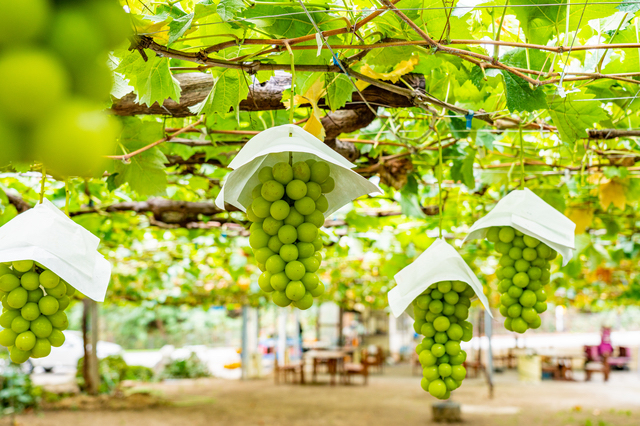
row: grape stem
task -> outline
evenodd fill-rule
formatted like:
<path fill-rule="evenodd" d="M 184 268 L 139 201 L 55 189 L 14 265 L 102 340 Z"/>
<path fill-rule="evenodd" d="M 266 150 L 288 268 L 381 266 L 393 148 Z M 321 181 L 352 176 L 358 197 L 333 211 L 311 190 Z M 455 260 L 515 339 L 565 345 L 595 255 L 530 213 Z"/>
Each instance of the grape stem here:
<path fill-rule="evenodd" d="M 42 175 L 41 180 L 41 186 L 40 197 L 39 201 L 41 205 L 42 204 L 44 199 L 45 188 L 46 176 L 46 169 L 43 163 L 41 170 Z"/>

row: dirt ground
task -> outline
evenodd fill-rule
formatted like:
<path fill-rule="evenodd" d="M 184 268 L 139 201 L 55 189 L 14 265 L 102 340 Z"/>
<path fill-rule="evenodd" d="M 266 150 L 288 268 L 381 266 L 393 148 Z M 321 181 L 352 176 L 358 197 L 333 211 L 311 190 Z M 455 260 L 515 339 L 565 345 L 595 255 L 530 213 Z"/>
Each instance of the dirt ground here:
<path fill-rule="evenodd" d="M 48 411 L 18 416 L 18 424 L 31 426 L 112 425 L 202 426 L 277 425 L 297 426 L 330 425 L 334 426 L 359 425 L 431 425 L 431 405 L 435 400 L 419 388 L 419 377 L 412 376 L 407 366 L 387 368 L 384 375 L 372 375 L 368 386 L 360 386 L 357 377 L 352 385 L 275 385 L 271 379 L 244 381 L 227 381 L 219 379 L 204 379 L 153 384 L 147 387 L 160 392 L 170 401 L 170 405 L 139 410 L 99 411 Z M 518 382 L 514 371 L 495 375 L 495 392 L 493 400 L 488 398 L 488 389 L 484 378 L 466 379 L 462 387 L 454 392 L 454 400 L 462 404 L 464 424 L 479 426 L 640 426 L 640 377 L 637 372 L 615 372 L 607 384 L 598 376 L 591 382 L 559 382 L 545 381 L 539 384 L 525 384 Z"/>

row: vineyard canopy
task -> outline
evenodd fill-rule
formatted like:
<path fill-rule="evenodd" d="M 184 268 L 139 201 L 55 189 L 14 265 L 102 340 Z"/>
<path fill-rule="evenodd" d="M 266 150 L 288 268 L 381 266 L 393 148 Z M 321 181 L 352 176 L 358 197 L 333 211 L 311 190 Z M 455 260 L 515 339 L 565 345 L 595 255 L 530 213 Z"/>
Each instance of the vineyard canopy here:
<path fill-rule="evenodd" d="M 201 305 L 245 303 L 258 304 L 265 300 L 256 283 L 258 271 L 249 251 L 244 213 L 219 210 L 213 203 L 233 157 L 250 137 L 265 129 L 294 121 L 358 166 L 355 171 L 381 185 L 384 195 L 362 198 L 327 221 L 326 297 L 348 308 L 385 307 L 393 275 L 409 263 L 437 237 L 440 224 L 447 239 L 461 240 L 470 226 L 511 190 L 525 185 L 577 224 L 577 256 L 562 270 L 554 266 L 555 301 L 593 310 L 640 300 L 640 280 L 636 258 L 640 250 L 637 229 L 640 194 L 638 138 L 640 134 L 640 1 L 466 0 L 461 1 L 403 0 L 265 1 L 243 0 L 166 1 L 122 0 L 133 27 L 130 43 L 112 52 L 108 60 L 115 79 L 109 111 L 120 118 L 123 130 L 104 177 L 71 179 L 71 217 L 103 240 L 103 252 L 116 267 L 108 299 L 125 302 Z M 16 164 L 2 176 L 2 223 L 36 204 L 39 174 Z M 487 242 L 467 244 L 461 252 L 487 286 L 496 286 Z M 64 204 L 64 182 L 49 180 L 46 196 Z"/>

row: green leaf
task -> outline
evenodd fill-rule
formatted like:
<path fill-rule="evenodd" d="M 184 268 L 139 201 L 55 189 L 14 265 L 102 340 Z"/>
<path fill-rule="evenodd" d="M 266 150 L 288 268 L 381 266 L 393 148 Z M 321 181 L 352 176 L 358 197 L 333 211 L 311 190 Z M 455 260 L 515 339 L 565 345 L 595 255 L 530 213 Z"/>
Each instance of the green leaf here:
<path fill-rule="evenodd" d="M 602 120 L 609 118 L 598 102 L 590 102 L 589 100 L 594 98 L 594 95 L 589 95 L 581 93 L 571 93 L 564 98 L 554 95 L 549 103 L 549 113 L 552 119 L 553 123 L 558 129 L 562 141 L 572 147 L 577 140 L 588 136 L 587 129 L 593 128 L 595 124 Z"/>
<path fill-rule="evenodd" d="M 640 3 L 639 3 L 635 0 L 625 0 L 616 7 L 619 11 L 634 14 L 639 11 L 640 11 Z"/>
<path fill-rule="evenodd" d="M 460 181 L 471 190 L 475 188 L 475 180 L 473 172 L 473 166 L 477 150 L 469 148 L 466 149 L 467 155 L 463 161 L 456 160 L 453 165 L 451 169 L 451 176 L 454 181 Z"/>
<path fill-rule="evenodd" d="M 247 99 L 248 93 L 248 87 L 241 73 L 237 70 L 225 70 L 222 74 L 215 78 L 212 89 L 205 100 L 189 108 L 192 113 L 197 114 L 224 114 L 228 112 L 233 108 L 239 114 L 238 106 L 241 100 Z"/>
<path fill-rule="evenodd" d="M 165 168 L 168 159 L 156 146 L 132 157 L 128 163 L 121 161 L 115 161 L 113 183 L 117 188 L 127 182 L 132 190 L 141 195 L 164 195 L 167 184 Z M 134 118 L 123 119 L 124 127 L 119 141 L 126 153 L 134 151 L 162 138 L 163 134 L 162 123 Z"/>
<path fill-rule="evenodd" d="M 402 214 L 408 217 L 424 218 L 425 214 L 422 210 L 417 195 L 414 193 L 408 193 L 404 191 L 400 193 L 400 203 Z"/>
<path fill-rule="evenodd" d="M 486 148 L 489 150 L 493 151 L 494 147 L 493 143 L 496 139 L 496 137 L 493 133 L 489 132 L 477 132 L 476 139 L 475 141 L 477 146 L 481 146 Z"/>
<path fill-rule="evenodd" d="M 145 50 L 148 59 L 146 63 L 142 56 L 136 49 L 132 51 L 119 51 L 121 55 L 115 54 L 122 59 L 115 71 L 121 73 L 129 80 L 129 84 L 134 88 L 134 91 L 138 98 L 136 102 L 146 104 L 150 106 L 157 102 L 161 105 L 166 99 L 170 98 L 177 102 L 180 100 L 180 86 L 177 80 L 173 77 L 169 68 L 169 59 L 160 57 L 150 50 Z"/>
<path fill-rule="evenodd" d="M 503 76 L 506 90 L 507 107 L 511 112 L 518 111 L 527 111 L 532 112 L 547 107 L 545 94 L 541 87 L 536 87 L 534 91 L 525 80 L 507 71 L 501 71 Z"/>
<path fill-rule="evenodd" d="M 335 111 L 343 107 L 347 102 L 351 100 L 352 93 L 354 89 L 349 77 L 343 74 L 338 74 L 337 77 L 335 75 L 327 74 L 326 77 L 328 79 L 326 100 L 329 106 L 332 111 Z"/>
<path fill-rule="evenodd" d="M 172 43 L 183 35 L 191 26 L 194 17 L 194 13 L 190 13 L 183 16 L 179 18 L 173 20 L 169 25 L 169 37 L 168 44 Z"/>
<path fill-rule="evenodd" d="M 221 0 L 218 4 L 217 9 L 217 13 L 222 19 L 226 21 L 233 20 L 236 16 L 237 13 L 243 11 L 247 7 L 242 0 Z"/>

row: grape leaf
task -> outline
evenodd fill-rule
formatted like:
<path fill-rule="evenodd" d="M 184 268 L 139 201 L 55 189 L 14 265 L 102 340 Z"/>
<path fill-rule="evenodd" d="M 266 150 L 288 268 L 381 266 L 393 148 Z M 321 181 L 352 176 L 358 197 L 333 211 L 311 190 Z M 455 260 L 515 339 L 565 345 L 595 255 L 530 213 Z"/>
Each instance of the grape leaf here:
<path fill-rule="evenodd" d="M 507 71 L 502 71 L 506 91 L 507 107 L 510 111 L 527 111 L 531 112 L 539 109 L 546 108 L 547 104 L 544 91 L 539 86 L 532 90 L 527 81 Z"/>
<path fill-rule="evenodd" d="M 165 193 L 167 182 L 165 167 L 167 160 L 166 156 L 155 146 L 132 157 L 128 163 L 121 161 L 114 162 L 113 173 L 113 186 L 118 187 L 126 183 L 136 192 L 141 195 L 161 195 Z M 162 138 L 163 134 L 162 122 L 141 120 L 137 118 L 127 118 L 122 120 L 123 124 L 123 130 L 118 141 L 127 153 L 134 151 Z"/>
<path fill-rule="evenodd" d="M 619 11 L 634 14 L 639 11 L 640 11 L 640 3 L 639 3 L 635 0 L 624 0 L 616 7 Z"/>
<path fill-rule="evenodd" d="M 193 12 L 185 15 L 173 20 L 169 25 L 169 34 L 168 44 L 172 43 L 183 35 L 191 26 L 194 16 Z"/>
<path fill-rule="evenodd" d="M 342 74 L 335 75 L 327 74 L 326 77 L 328 81 L 326 98 L 329 106 L 332 111 L 335 111 L 343 107 L 347 102 L 351 100 L 351 96 L 354 89 L 352 83 L 346 75 Z"/>
<path fill-rule="evenodd" d="M 146 50 L 147 60 L 146 62 L 137 50 L 131 51 L 120 51 L 115 54 L 122 59 L 115 71 L 121 73 L 129 80 L 129 84 L 134 88 L 134 92 L 138 97 L 137 102 L 146 104 L 150 106 L 157 102 L 161 105 L 166 99 L 170 98 L 177 102 L 180 100 L 180 86 L 177 80 L 173 77 L 169 68 L 169 58 L 164 58 L 157 56 L 154 51 Z"/>
<path fill-rule="evenodd" d="M 611 61 L 603 70 L 604 73 L 616 73 L 637 72 L 640 68 L 640 58 L 638 49 L 625 49 L 624 52 L 616 52 Z M 637 43 L 636 33 L 637 29 L 636 25 L 633 25 L 624 30 L 617 33 L 610 43 Z"/>
<path fill-rule="evenodd" d="M 217 9 L 217 13 L 222 19 L 226 21 L 234 19 L 237 13 L 243 11 L 247 7 L 242 0 L 221 0 L 218 4 Z"/>
<path fill-rule="evenodd" d="M 571 146 L 579 139 L 588 137 L 587 129 L 593 127 L 595 123 L 607 118 L 607 115 L 598 102 L 588 102 L 595 96 L 581 93 L 572 93 L 563 98 L 555 95 L 549 103 L 549 115 L 551 116 L 553 123 L 558 129 L 562 141 Z"/>
<path fill-rule="evenodd" d="M 239 114 L 238 107 L 241 100 L 247 99 L 248 93 L 248 87 L 241 73 L 237 70 L 226 70 L 214 79 L 213 88 L 205 100 L 189 108 L 192 113 L 197 114 L 215 114 L 213 113 L 223 114 L 229 112 L 232 108 Z"/>
<path fill-rule="evenodd" d="M 462 161 L 458 160 L 454 160 L 453 165 L 451 168 L 451 176 L 454 181 L 460 181 L 466 186 L 470 189 L 474 189 L 476 185 L 475 184 L 475 180 L 473 172 L 473 165 L 475 160 L 475 156 L 477 151 L 474 149 L 468 148 L 466 149 L 467 155 Z"/>

